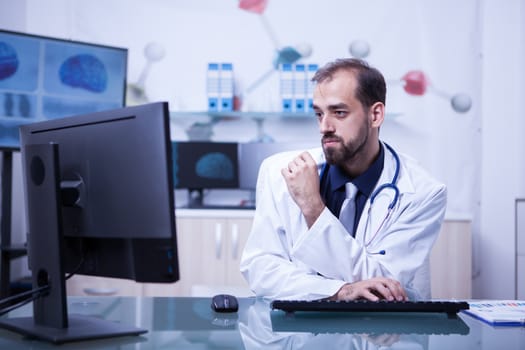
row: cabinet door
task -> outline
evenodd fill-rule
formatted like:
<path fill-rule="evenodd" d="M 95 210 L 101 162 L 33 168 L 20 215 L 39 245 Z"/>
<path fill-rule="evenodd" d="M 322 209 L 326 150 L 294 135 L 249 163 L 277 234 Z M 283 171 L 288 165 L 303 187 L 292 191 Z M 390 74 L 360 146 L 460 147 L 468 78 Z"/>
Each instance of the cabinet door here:
<path fill-rule="evenodd" d="M 193 217 L 177 217 L 177 237 L 180 280 L 172 286 L 153 285 L 149 284 L 145 286 L 145 295 L 152 296 L 174 295 L 181 296 L 188 296 L 192 295 L 192 287 L 199 285 L 211 286 L 223 284 L 226 276 L 224 259 L 225 257 L 226 222 L 224 219 Z"/>
<path fill-rule="evenodd" d="M 433 248 L 430 256 L 431 284 L 433 298 L 444 299 L 470 299 L 472 294 L 472 270 L 471 225 L 469 221 L 454 220 L 444 220 L 441 231 Z"/>
<path fill-rule="evenodd" d="M 228 285 L 248 288 L 248 284 L 240 272 L 240 260 L 242 253 L 250 232 L 253 219 L 249 218 L 238 218 L 236 219 L 229 219 L 227 225 L 227 230 L 228 238 L 225 242 L 226 245 L 225 250 L 227 255 L 226 258 L 226 270 L 225 283 Z"/>
<path fill-rule="evenodd" d="M 226 243 L 228 236 L 227 220 L 218 218 L 194 218 L 189 226 L 181 233 L 187 242 L 184 248 L 189 251 L 183 253 L 188 257 L 188 263 L 191 265 L 188 270 L 189 277 L 193 284 L 219 285 L 224 283 L 226 277 L 225 262 L 227 258 Z"/>

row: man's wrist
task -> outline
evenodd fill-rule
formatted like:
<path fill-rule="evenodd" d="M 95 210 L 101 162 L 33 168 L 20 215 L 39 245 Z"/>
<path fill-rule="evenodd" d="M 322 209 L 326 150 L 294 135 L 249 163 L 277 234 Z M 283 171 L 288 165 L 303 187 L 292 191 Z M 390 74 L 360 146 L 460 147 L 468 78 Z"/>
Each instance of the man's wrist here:
<path fill-rule="evenodd" d="M 320 204 L 312 205 L 309 206 L 303 210 L 303 215 L 305 218 L 309 229 L 312 226 L 321 215 L 325 207 L 324 203 L 321 202 Z"/>

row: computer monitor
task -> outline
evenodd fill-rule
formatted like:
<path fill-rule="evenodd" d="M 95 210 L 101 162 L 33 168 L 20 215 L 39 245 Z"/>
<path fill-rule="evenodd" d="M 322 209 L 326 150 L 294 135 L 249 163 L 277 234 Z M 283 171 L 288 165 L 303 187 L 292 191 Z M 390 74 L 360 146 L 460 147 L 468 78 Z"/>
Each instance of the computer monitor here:
<path fill-rule="evenodd" d="M 59 343 L 69 341 L 142 333 L 144 330 L 95 319 L 67 315 L 65 272 L 131 279 L 140 282 L 176 282 L 179 277 L 175 222 L 175 211 L 168 104 L 159 102 L 25 125 L 20 128 L 21 144 L 28 222 L 28 249 L 29 263 L 32 274 L 33 288 L 49 286 L 48 294 L 34 301 L 33 317 L 0 320 L 0 326 L 25 334 Z"/>
<path fill-rule="evenodd" d="M 19 149 L 18 126 L 25 124 L 50 119 L 122 107 L 125 102 L 127 64 L 128 49 L 42 36 L 4 30 L 0 30 L 0 149 Z"/>
<path fill-rule="evenodd" d="M 243 143 L 239 143 L 239 162 L 241 165 L 239 168 L 239 188 L 246 190 L 250 190 L 255 191 L 259 169 L 263 160 L 272 155 L 281 152 L 298 150 L 296 151 L 303 151 L 321 145 L 314 142 L 310 143 L 306 142 L 291 141 L 289 142 L 283 142 L 261 143 L 257 142 Z"/>
<path fill-rule="evenodd" d="M 206 142 L 183 141 L 179 142 L 173 142 L 173 155 L 174 177 L 175 187 L 181 189 L 188 189 L 189 193 L 189 207 L 196 208 L 211 207 L 204 204 L 204 190 L 211 189 L 238 189 L 239 185 L 239 181 L 238 144 L 233 142 Z"/>

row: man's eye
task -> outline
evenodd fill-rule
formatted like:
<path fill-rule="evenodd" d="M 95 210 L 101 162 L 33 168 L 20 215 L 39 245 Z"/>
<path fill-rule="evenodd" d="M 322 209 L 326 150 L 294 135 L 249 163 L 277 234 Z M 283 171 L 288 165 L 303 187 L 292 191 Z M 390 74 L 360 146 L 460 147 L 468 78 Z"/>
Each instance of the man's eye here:
<path fill-rule="evenodd" d="M 347 113 L 347 111 L 343 110 L 337 110 L 333 112 L 335 113 L 334 114 L 339 117 L 345 116 Z"/>

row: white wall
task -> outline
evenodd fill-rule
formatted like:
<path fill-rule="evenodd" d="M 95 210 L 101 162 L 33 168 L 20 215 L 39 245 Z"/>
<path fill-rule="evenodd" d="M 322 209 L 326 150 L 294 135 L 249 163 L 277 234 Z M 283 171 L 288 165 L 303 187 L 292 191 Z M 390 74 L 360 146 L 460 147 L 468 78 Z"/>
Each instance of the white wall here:
<path fill-rule="evenodd" d="M 12 30 L 17 31 L 26 31 L 26 2 L 24 1 L 0 0 L 0 28 Z"/>
<path fill-rule="evenodd" d="M 502 2 L 494 0 L 485 0 L 484 4 L 483 19 L 483 78 L 482 105 L 483 115 L 481 152 L 482 156 L 482 193 L 480 206 L 479 231 L 475 233 L 475 259 L 476 275 L 473 282 L 474 297 L 515 298 L 515 222 L 514 207 L 516 197 L 525 197 L 525 144 L 524 137 L 525 125 L 523 107 L 525 71 L 523 67 L 525 60 L 523 44 L 525 29 L 525 11 L 523 2 L 518 0 Z"/>
<path fill-rule="evenodd" d="M 421 123 L 427 136 L 445 145 L 422 146 L 420 150 L 431 154 L 428 167 L 441 178 L 459 183 L 452 186 L 453 191 L 470 191 L 468 204 L 454 199 L 452 193 L 452 204 L 456 213 L 473 219 L 474 233 L 474 297 L 514 298 L 514 198 L 525 195 L 525 142 L 522 135 L 525 125 L 519 104 L 524 92 L 524 71 L 519 62 L 525 62 L 524 33 L 525 10 L 521 0 L 506 0 L 503 7 L 500 0 L 479 0 L 481 12 L 475 15 L 479 22 L 474 26 L 482 29 L 472 41 L 481 41 L 482 54 L 479 71 L 480 86 L 476 88 L 482 99 L 475 102 L 472 114 L 481 115 L 481 122 L 465 118 L 453 124 L 445 123 L 452 118 L 434 95 L 436 105 L 424 111 L 435 118 Z M 67 0 L 34 1 L 0 0 L 0 27 L 45 35 L 124 46 L 130 48 L 129 79 L 136 80 L 145 63 L 142 50 L 145 44 L 162 36 L 168 53 L 165 59 L 152 68 L 147 87 L 154 97 L 171 100 L 179 108 L 194 109 L 202 103 L 195 92 L 181 101 L 174 100 L 174 95 L 185 95 L 173 83 L 173 79 L 178 79 L 191 90 L 203 83 L 201 66 L 208 62 L 209 52 L 226 60 L 231 60 L 244 75 L 245 84 L 257 78 L 271 60 L 273 47 L 256 15 L 248 14 L 239 19 L 236 0 L 222 1 L 200 0 L 196 1 L 168 0 L 134 1 L 132 6 L 125 0 L 104 1 L 100 0 L 71 2 Z M 397 43 L 390 39 L 399 26 L 389 25 L 391 5 L 408 13 L 404 24 L 409 28 L 409 20 L 422 25 L 416 15 L 434 12 L 459 26 L 461 19 L 454 16 L 454 7 L 474 2 L 428 1 L 420 4 L 414 9 L 414 2 L 403 0 L 393 3 L 375 0 L 364 4 L 363 13 L 375 13 L 369 16 L 357 15 L 358 10 L 334 12 L 333 8 L 326 13 L 319 10 L 302 20 L 310 24 L 298 31 L 287 30 L 291 24 L 289 15 L 268 8 L 268 19 L 275 27 L 280 40 L 296 44 L 305 38 L 317 38 L 313 62 L 321 63 L 336 56 L 346 56 L 349 40 L 338 38 L 343 24 L 351 26 L 353 36 L 358 37 L 366 32 L 376 32 L 373 57 L 390 75 L 403 74 L 414 58 L 414 51 L 399 49 Z M 444 26 L 442 30 L 426 26 L 427 32 L 414 34 L 408 40 L 432 37 L 432 30 L 445 33 L 439 51 L 419 51 L 429 61 L 437 60 L 447 64 L 433 73 L 434 81 L 441 82 L 444 75 L 458 76 L 462 74 L 454 63 L 461 48 L 445 51 L 445 41 L 453 36 L 475 35 Z M 234 14 L 240 23 L 225 25 L 227 39 L 221 47 L 216 39 L 211 43 L 202 40 L 204 34 L 219 38 L 213 30 L 202 30 L 204 24 L 217 25 L 218 16 L 229 16 Z M 403 148 L 405 141 L 395 133 L 408 136 L 415 129 L 401 118 L 401 122 L 391 123 L 385 132 L 386 137 L 396 137 Z M 263 87 L 262 97 L 251 101 L 253 110 L 275 109 L 271 88 Z M 119 8 L 126 8 L 133 13 L 118 30 L 109 30 L 118 18 Z M 446 143 L 455 142 L 461 138 L 474 140 L 464 150 L 447 147 Z M 312 125 L 295 123 L 296 134 L 312 135 Z M 242 39 L 243 29 L 252 28 L 250 40 L 257 43 L 255 50 Z M 244 136 L 253 137 L 253 125 L 244 122 Z M 193 37 L 195 41 L 186 48 L 176 44 Z M 474 160 L 474 166 L 463 167 L 465 157 Z M 171 23 L 176 30 L 166 33 L 164 28 Z M 201 23 L 190 20 L 197 14 L 203 18 Z M 390 59 L 395 54 L 401 64 L 393 64 Z M 307 5 L 327 3 L 308 0 Z M 402 104 L 420 103 L 405 99 Z M 467 74 L 476 75 L 479 70 L 473 69 Z M 341 46 L 339 52 L 333 49 L 337 45 Z M 93 16 L 97 8 L 104 9 Z M 222 125 L 225 131 L 231 126 Z M 401 105 L 393 103 L 393 109 Z M 169 11 L 178 7 L 178 12 Z"/>

